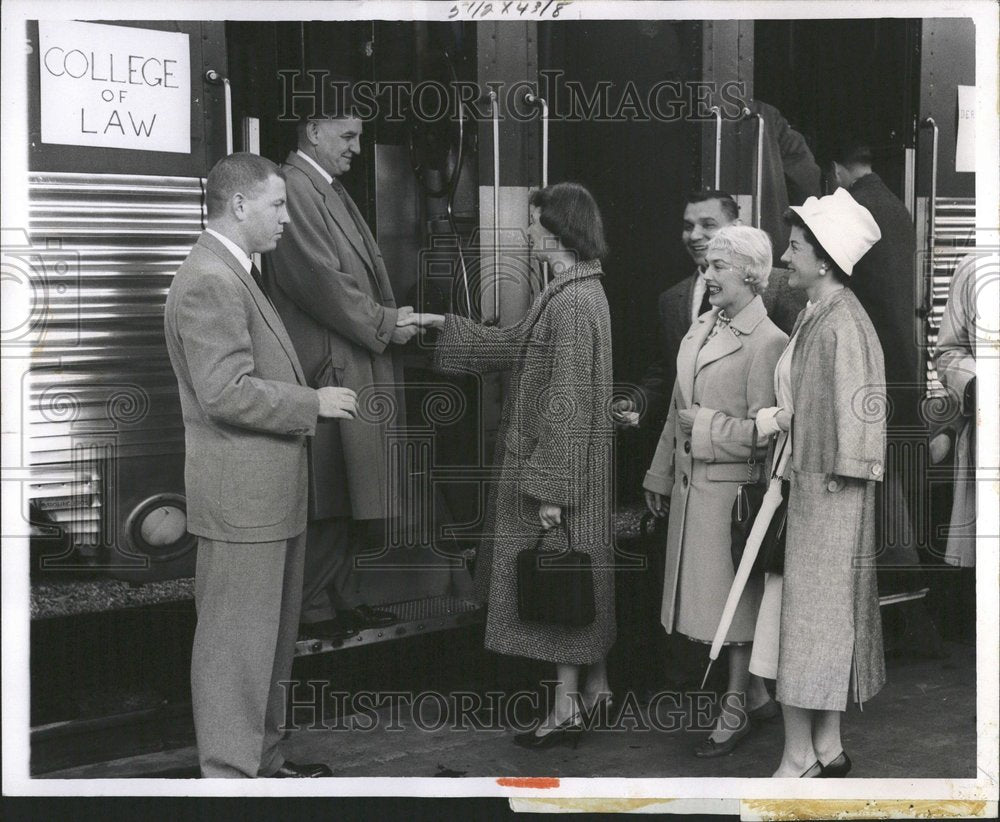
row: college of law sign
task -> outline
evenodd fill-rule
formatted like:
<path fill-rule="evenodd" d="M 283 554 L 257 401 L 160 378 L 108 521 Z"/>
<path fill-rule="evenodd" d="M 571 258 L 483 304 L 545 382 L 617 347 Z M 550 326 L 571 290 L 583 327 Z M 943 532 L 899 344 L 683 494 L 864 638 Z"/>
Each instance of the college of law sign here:
<path fill-rule="evenodd" d="M 70 21 L 39 21 L 41 142 L 45 143 L 180 153 L 190 154 L 190 55 L 188 34 Z"/>

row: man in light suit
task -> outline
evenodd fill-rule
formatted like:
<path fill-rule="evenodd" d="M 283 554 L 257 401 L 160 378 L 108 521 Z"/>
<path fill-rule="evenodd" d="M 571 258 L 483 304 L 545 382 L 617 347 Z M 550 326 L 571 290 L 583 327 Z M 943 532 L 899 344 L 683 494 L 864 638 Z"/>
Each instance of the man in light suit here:
<path fill-rule="evenodd" d="M 277 747 L 285 708 L 283 681 L 289 680 L 300 607 L 307 494 L 306 438 L 316 433 L 318 418 L 352 418 L 355 413 L 355 392 L 341 388 L 309 388 L 279 315 L 261 290 L 250 254 L 273 250 L 288 222 L 283 178 L 273 162 L 251 154 L 234 154 L 216 163 L 207 180 L 208 224 L 172 282 L 165 307 L 166 346 L 178 381 L 185 432 L 188 530 L 199 538 L 194 597 L 198 615 L 191 665 L 193 712 L 203 777 L 311 777 L 332 775 L 326 765 L 298 765 L 284 760 Z"/>
<path fill-rule="evenodd" d="M 696 268 L 690 276 L 661 293 L 658 300 L 659 318 L 659 345 L 643 377 L 640 389 L 645 408 L 640 422 L 658 436 L 665 419 L 676 376 L 676 360 L 681 341 L 698 317 L 711 309 L 704 278 L 707 262 L 705 256 L 708 243 L 721 227 L 740 223 L 738 205 L 726 192 L 709 190 L 689 194 L 683 217 L 682 241 Z M 762 296 L 768 317 L 787 335 L 791 332 L 799 312 L 805 306 L 805 296 L 787 285 L 787 272 L 779 267 L 771 270 L 768 288 Z M 636 410 L 638 403 L 632 400 L 619 400 L 615 405 L 616 418 L 625 423 L 625 414 Z M 784 249 L 775 249 L 775 257 L 779 256 Z"/>
<path fill-rule="evenodd" d="M 394 493 L 399 484 L 390 476 L 389 425 L 402 425 L 404 414 L 401 362 L 392 350 L 418 333 L 417 326 L 397 327 L 397 320 L 412 312 L 412 307 L 397 308 L 379 248 L 360 212 L 340 181 L 359 153 L 363 123 L 346 106 L 332 115 L 305 119 L 298 125 L 298 149 L 290 153 L 282 169 L 286 178 L 291 224 L 282 243 L 266 258 L 266 288 L 288 330 L 310 386 L 343 385 L 358 391 L 361 407 L 370 411 L 356 420 L 330 426 L 311 443 L 309 513 L 301 637 L 339 639 L 365 628 L 390 625 L 397 616 L 361 601 L 352 577 L 355 555 L 376 522 L 395 515 L 399 506 Z"/>

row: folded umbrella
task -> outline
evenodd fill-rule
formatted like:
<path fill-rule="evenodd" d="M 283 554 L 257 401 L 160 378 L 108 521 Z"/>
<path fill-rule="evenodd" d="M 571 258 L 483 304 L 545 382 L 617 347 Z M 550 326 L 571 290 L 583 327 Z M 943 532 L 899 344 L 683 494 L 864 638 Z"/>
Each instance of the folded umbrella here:
<path fill-rule="evenodd" d="M 704 688 L 713 662 L 718 658 L 761 545 L 770 523 L 782 500 L 781 483 L 790 449 L 781 448 L 777 467 L 772 472 L 768 487 L 747 539 L 739 567 L 736 573 L 716 632 L 710 650 L 710 659 L 704 675 L 701 687 Z"/>

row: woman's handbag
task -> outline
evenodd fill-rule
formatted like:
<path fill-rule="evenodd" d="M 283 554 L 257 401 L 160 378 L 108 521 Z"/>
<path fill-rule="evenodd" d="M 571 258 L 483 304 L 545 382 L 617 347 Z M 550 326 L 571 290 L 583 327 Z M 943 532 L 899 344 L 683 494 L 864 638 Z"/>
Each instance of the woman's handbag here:
<path fill-rule="evenodd" d="M 595 617 L 594 587 L 591 559 L 589 555 L 573 549 L 569 530 L 564 517 L 563 526 L 567 542 L 567 551 L 543 550 L 542 545 L 551 531 L 542 530 L 533 548 L 521 550 L 517 555 L 517 589 L 519 618 L 524 621 L 579 628 L 591 624 Z"/>
<path fill-rule="evenodd" d="M 739 485 L 731 516 L 731 548 L 734 571 L 739 568 L 747 541 L 770 481 L 756 474 L 757 431 L 755 426 L 748 466 L 748 481 Z M 769 524 L 751 570 L 752 575 L 766 572 L 782 574 L 784 566 L 786 524 L 789 484 L 787 480 L 782 480 L 782 499 Z M 775 454 L 772 465 L 778 466 L 781 455 Z M 790 431 L 784 442 L 791 437 Z M 775 478 L 773 471 L 770 478 Z"/>

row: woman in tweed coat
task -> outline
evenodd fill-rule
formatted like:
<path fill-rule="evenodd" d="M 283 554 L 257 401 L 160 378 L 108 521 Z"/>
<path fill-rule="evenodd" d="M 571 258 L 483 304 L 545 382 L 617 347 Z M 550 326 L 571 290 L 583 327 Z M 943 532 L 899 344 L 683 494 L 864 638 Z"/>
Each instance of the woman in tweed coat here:
<path fill-rule="evenodd" d="M 765 433 L 791 429 L 791 476 L 777 666 L 777 698 L 784 708 L 785 744 L 782 760 L 774 776 L 845 776 L 852 765 L 841 744 L 840 724 L 850 691 L 859 705 L 876 694 L 886 681 L 875 569 L 875 483 L 882 480 L 884 464 L 886 400 L 882 349 L 869 317 L 846 284 L 855 263 L 881 236 L 873 217 L 842 188 L 832 195 L 791 208 L 785 217 L 791 228 L 789 247 L 782 258 L 789 266 L 789 285 L 804 289 L 810 300 L 795 326 L 788 350 L 777 365 L 778 382 L 788 381 L 791 408 L 771 408 L 758 413 L 758 427 Z"/>
<path fill-rule="evenodd" d="M 678 632 L 696 641 L 712 643 L 734 578 L 730 526 L 731 513 L 739 484 L 747 481 L 757 410 L 774 405 L 773 370 L 788 338 L 768 317 L 760 294 L 766 289 L 773 256 L 769 236 L 759 229 L 735 225 L 721 228 L 708 244 L 705 279 L 713 310 L 700 316 L 682 340 L 677 359 L 677 377 L 666 422 L 644 483 L 647 505 L 654 515 L 664 516 L 662 497 L 671 496 L 670 504 L 661 620 L 668 633 Z M 712 734 L 695 748 L 696 757 L 714 757 L 728 754 L 751 730 L 751 719 L 778 714 L 761 678 L 749 678 L 749 659 L 763 580 L 756 576 L 747 582 L 726 638 L 729 673 L 728 694 L 744 698 L 743 707 L 724 701 Z M 757 471 L 762 471 L 766 440 L 759 441 Z"/>
<path fill-rule="evenodd" d="M 510 372 L 510 381 L 503 406 L 494 463 L 498 481 L 492 485 L 476 572 L 477 592 L 487 602 L 486 647 L 496 652 L 550 661 L 556 664 L 555 702 L 550 715 L 533 730 L 514 738 L 525 747 L 545 747 L 562 741 L 576 742 L 581 728 L 581 708 L 588 713 L 611 697 L 604 660 L 615 638 L 611 513 L 612 425 L 610 416 L 612 355 L 609 310 L 601 282 L 600 260 L 606 252 L 601 217 L 592 196 L 582 186 L 564 182 L 532 193 L 528 239 L 536 258 L 548 263 L 554 277 L 518 324 L 507 327 L 485 327 L 454 315 L 414 315 L 399 322 L 441 328 L 435 351 L 435 365 L 439 370 L 465 373 Z M 516 558 L 519 551 L 534 546 L 542 527 L 553 549 L 565 548 L 564 520 L 575 548 L 592 556 L 596 618 L 588 627 L 576 628 L 521 621 L 517 607 Z"/>

